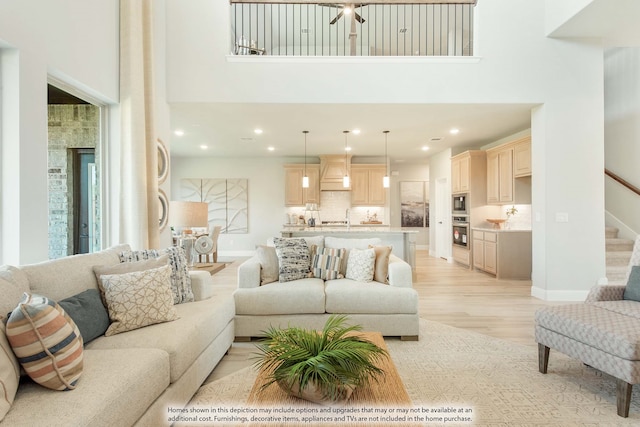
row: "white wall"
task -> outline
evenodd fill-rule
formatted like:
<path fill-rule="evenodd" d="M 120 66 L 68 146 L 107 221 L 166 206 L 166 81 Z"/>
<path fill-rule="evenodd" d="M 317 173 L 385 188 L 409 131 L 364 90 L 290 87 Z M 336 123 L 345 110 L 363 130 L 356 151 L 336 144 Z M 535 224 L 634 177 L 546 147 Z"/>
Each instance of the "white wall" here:
<path fill-rule="evenodd" d="M 640 156 L 640 87 L 637 80 L 640 75 L 640 48 L 617 48 L 606 51 L 605 59 L 605 167 L 637 187 L 640 187 L 640 168 L 638 168 Z M 609 223 L 620 228 L 622 236 L 633 239 L 640 231 L 640 197 L 611 179 L 606 177 L 606 207 Z"/>
<path fill-rule="evenodd" d="M 108 103 L 118 102 L 118 0 L 88 2 L 81 0 L 61 0 L 52 2 L 30 1 L 0 1 L 0 47 L 2 51 L 3 81 L 6 89 L 3 93 L 2 182 L 2 222 L 0 232 L 3 247 L 1 263 L 21 264 L 47 259 L 48 238 L 47 161 L 47 76 L 50 74 Z"/>
<path fill-rule="evenodd" d="M 229 51 L 228 3 L 199 0 L 184 2 L 168 1 L 168 76 L 170 101 L 179 102 L 383 103 L 387 102 L 410 103 L 538 103 L 544 106 L 536 112 L 532 125 L 533 185 L 533 215 L 541 219 L 533 225 L 534 275 L 532 292 L 538 297 L 550 299 L 579 299 L 605 274 L 604 251 L 604 179 L 598 172 L 603 167 L 603 54 L 598 40 L 561 40 L 545 38 L 545 3 L 526 0 L 485 0 L 476 5 L 476 52 L 480 57 L 476 62 L 423 60 L 394 58 L 373 59 L 365 62 L 349 59 L 331 61 L 296 59 L 258 61 L 254 58 L 227 60 L 224 55 Z M 326 76 L 338 76 L 344 81 L 358 81 L 358 85 L 344 87 L 335 92 L 335 80 Z M 555 222 L 556 213 L 569 213 L 569 223 Z M 376 89 L 363 92 L 362 87 Z"/>

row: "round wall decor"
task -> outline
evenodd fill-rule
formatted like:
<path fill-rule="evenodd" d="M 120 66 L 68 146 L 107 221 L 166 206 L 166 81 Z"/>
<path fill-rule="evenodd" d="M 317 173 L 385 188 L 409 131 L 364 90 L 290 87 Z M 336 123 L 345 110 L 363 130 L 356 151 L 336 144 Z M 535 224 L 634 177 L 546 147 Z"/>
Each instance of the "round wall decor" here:
<path fill-rule="evenodd" d="M 159 228 L 161 232 L 166 226 L 168 222 L 169 210 L 169 202 L 165 192 L 160 188 L 158 198 L 159 196 Z"/>
<path fill-rule="evenodd" d="M 159 138 L 157 139 L 158 145 L 157 147 L 158 151 L 158 182 L 163 183 L 166 179 L 168 175 L 169 171 L 169 155 L 166 147 L 163 141 Z"/>

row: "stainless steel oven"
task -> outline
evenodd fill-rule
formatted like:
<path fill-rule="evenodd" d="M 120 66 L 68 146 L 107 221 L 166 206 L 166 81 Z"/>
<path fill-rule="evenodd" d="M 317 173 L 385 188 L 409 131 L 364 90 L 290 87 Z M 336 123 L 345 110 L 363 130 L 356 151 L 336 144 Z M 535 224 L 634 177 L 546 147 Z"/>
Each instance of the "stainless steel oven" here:
<path fill-rule="evenodd" d="M 468 218 L 465 216 L 454 216 L 452 224 L 452 240 L 453 244 L 462 247 L 467 248 L 469 243 L 469 227 Z"/>
<path fill-rule="evenodd" d="M 457 194 L 452 196 L 452 211 L 453 215 L 461 215 L 468 214 L 468 194 Z"/>

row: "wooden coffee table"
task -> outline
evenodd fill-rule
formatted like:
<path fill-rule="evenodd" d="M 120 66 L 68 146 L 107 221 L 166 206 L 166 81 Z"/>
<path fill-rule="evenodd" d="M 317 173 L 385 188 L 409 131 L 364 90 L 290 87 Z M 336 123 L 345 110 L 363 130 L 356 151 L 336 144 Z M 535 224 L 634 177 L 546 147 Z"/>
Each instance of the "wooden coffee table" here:
<path fill-rule="evenodd" d="M 411 406 L 411 401 L 408 395 L 395 366 L 390 356 L 380 361 L 378 366 L 385 372 L 377 382 L 372 380 L 369 385 L 356 388 L 345 406 L 373 406 L 406 407 Z M 294 405 L 303 403 L 310 405 L 314 404 L 289 395 L 276 384 L 272 384 L 267 388 L 261 391 L 261 386 L 266 382 L 267 372 L 261 371 L 258 375 L 247 400 L 247 406 L 273 406 Z M 381 334 L 377 332 L 364 332 L 359 334 L 387 351 L 386 345 Z"/>

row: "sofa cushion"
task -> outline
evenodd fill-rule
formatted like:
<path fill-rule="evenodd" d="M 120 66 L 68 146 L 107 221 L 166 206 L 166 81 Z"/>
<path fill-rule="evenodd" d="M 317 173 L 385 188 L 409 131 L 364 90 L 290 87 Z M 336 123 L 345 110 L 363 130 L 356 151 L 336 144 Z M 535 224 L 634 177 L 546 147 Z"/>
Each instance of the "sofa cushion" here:
<path fill-rule="evenodd" d="M 174 304 L 180 304 L 186 302 L 191 302 L 195 299 L 192 291 L 188 263 L 186 257 L 185 251 L 182 247 L 173 246 L 160 250 L 151 249 L 138 251 L 125 251 L 121 253 L 119 257 L 122 262 L 129 262 L 161 257 L 164 253 L 169 255 L 169 263 L 172 269 L 171 276 L 172 289 L 174 296 Z"/>
<path fill-rule="evenodd" d="M 85 345 L 99 336 L 104 335 L 109 326 L 110 322 L 109 316 L 106 308 L 103 304 L 99 291 L 95 289 L 89 289 L 81 293 L 72 297 L 63 300 L 58 303 L 75 323 L 79 330 Z"/>
<path fill-rule="evenodd" d="M 88 344 L 87 349 L 93 350 L 138 348 L 143 349 L 159 349 L 169 354 L 170 377 L 171 384 L 177 381 L 202 353 L 229 324 L 233 320 L 235 313 L 232 296 L 218 297 L 214 296 L 210 299 L 174 306 L 179 318 L 175 321 L 156 324 L 151 326 L 108 337 L 101 337 Z"/>
<path fill-rule="evenodd" d="M 87 289 L 98 289 L 98 284 L 93 269 L 95 265 L 111 265 L 119 263 L 118 253 L 129 249 L 129 245 L 119 245 L 96 253 L 75 255 L 35 264 L 20 266 L 21 270 L 26 273 L 29 282 L 30 292 L 48 297 L 55 301 L 59 301 L 77 294 Z"/>
<path fill-rule="evenodd" d="M 104 290 L 111 324 L 104 335 L 109 336 L 163 322 L 176 320 L 178 316 L 174 306 L 174 296 L 171 289 L 171 268 L 168 264 L 164 266 L 148 270 L 114 275 L 102 275 L 101 280 Z"/>
<path fill-rule="evenodd" d="M 242 288 L 234 292 L 236 311 L 238 315 L 261 315 L 325 313 L 324 280 L 316 278 L 307 278 L 285 283 L 276 283 L 261 287 L 248 289 Z"/>
<path fill-rule="evenodd" d="M 7 339 L 5 332 L 5 327 L 4 322 L 0 321 L 0 422 L 2 420 L 11 407 L 18 388 L 20 373 L 20 366 L 16 357 Z"/>
<path fill-rule="evenodd" d="M 310 255 L 309 248 L 305 240 L 301 238 L 297 239 L 291 238 L 274 238 L 274 242 L 278 258 L 279 268 L 279 282 L 287 282 L 305 278 L 309 276 L 310 270 Z"/>
<path fill-rule="evenodd" d="M 323 248 L 321 252 L 313 255 L 311 267 L 311 271 L 314 277 L 326 280 L 332 280 L 344 277 L 339 272 L 342 259 L 345 253 L 345 249 L 337 249 Z"/>
<path fill-rule="evenodd" d="M 602 301 L 604 302 L 572 304 L 542 308 L 535 312 L 536 326 L 548 329 L 569 337 L 584 344 L 628 360 L 640 360 L 640 334 L 639 321 L 637 317 L 624 314 L 638 310 L 638 303 L 633 301 Z"/>
<path fill-rule="evenodd" d="M 392 246 L 368 246 L 374 249 L 376 256 L 375 260 L 374 275 L 373 280 L 378 282 L 388 284 L 388 277 L 389 263 L 392 250 Z"/>
<path fill-rule="evenodd" d="M 20 301 L 24 293 L 29 293 L 30 291 L 28 278 L 26 274 L 18 268 L 9 265 L 0 266 L 0 295 L 3 295 L 0 299 L 0 319 L 10 314 Z"/>
<path fill-rule="evenodd" d="M 360 282 L 347 279 L 341 279 L 325 282 L 326 308 L 326 313 L 343 314 L 416 314 L 418 310 L 418 296 L 415 289 L 394 287 L 376 282 Z"/>
<path fill-rule="evenodd" d="M 26 294 L 12 313 L 7 323 L 6 334 L 13 350 L 26 373 L 37 383 L 47 388 L 55 390 L 71 390 L 75 388 L 83 369 L 83 342 L 79 330 L 73 321 L 56 302 L 42 296 Z"/>
<path fill-rule="evenodd" d="M 275 247 L 263 245 L 259 245 L 256 250 L 256 255 L 259 261 L 261 267 L 260 274 L 260 286 L 278 281 L 279 266 L 277 253 L 276 252 Z"/>
<path fill-rule="evenodd" d="M 345 278 L 363 282 L 370 282 L 373 280 L 376 255 L 374 249 L 370 248 L 371 249 L 351 249 L 349 254 Z"/>
<path fill-rule="evenodd" d="M 368 249 L 370 245 L 375 246 L 381 243 L 381 238 L 342 238 L 327 236 L 324 240 L 324 246 L 328 248 L 343 248 L 346 250 L 344 259 L 343 259 L 341 264 L 340 273 L 346 276 L 346 272 L 349 254 L 349 251 L 354 248 L 359 249 Z"/>
<path fill-rule="evenodd" d="M 56 393 L 31 382 L 23 382 L 20 386 L 12 408 L 3 421 L 3 425 L 12 426 L 87 426 L 98 427 L 134 425 L 147 409 L 169 385 L 169 365 L 167 352 L 155 349 L 125 349 L 121 350 L 84 350 L 85 368 L 82 379 L 75 390 L 63 393 Z"/>
<path fill-rule="evenodd" d="M 640 302 L 640 266 L 632 266 L 626 286 L 624 291 L 623 298 L 625 300 L 631 300 L 635 301 Z"/>

